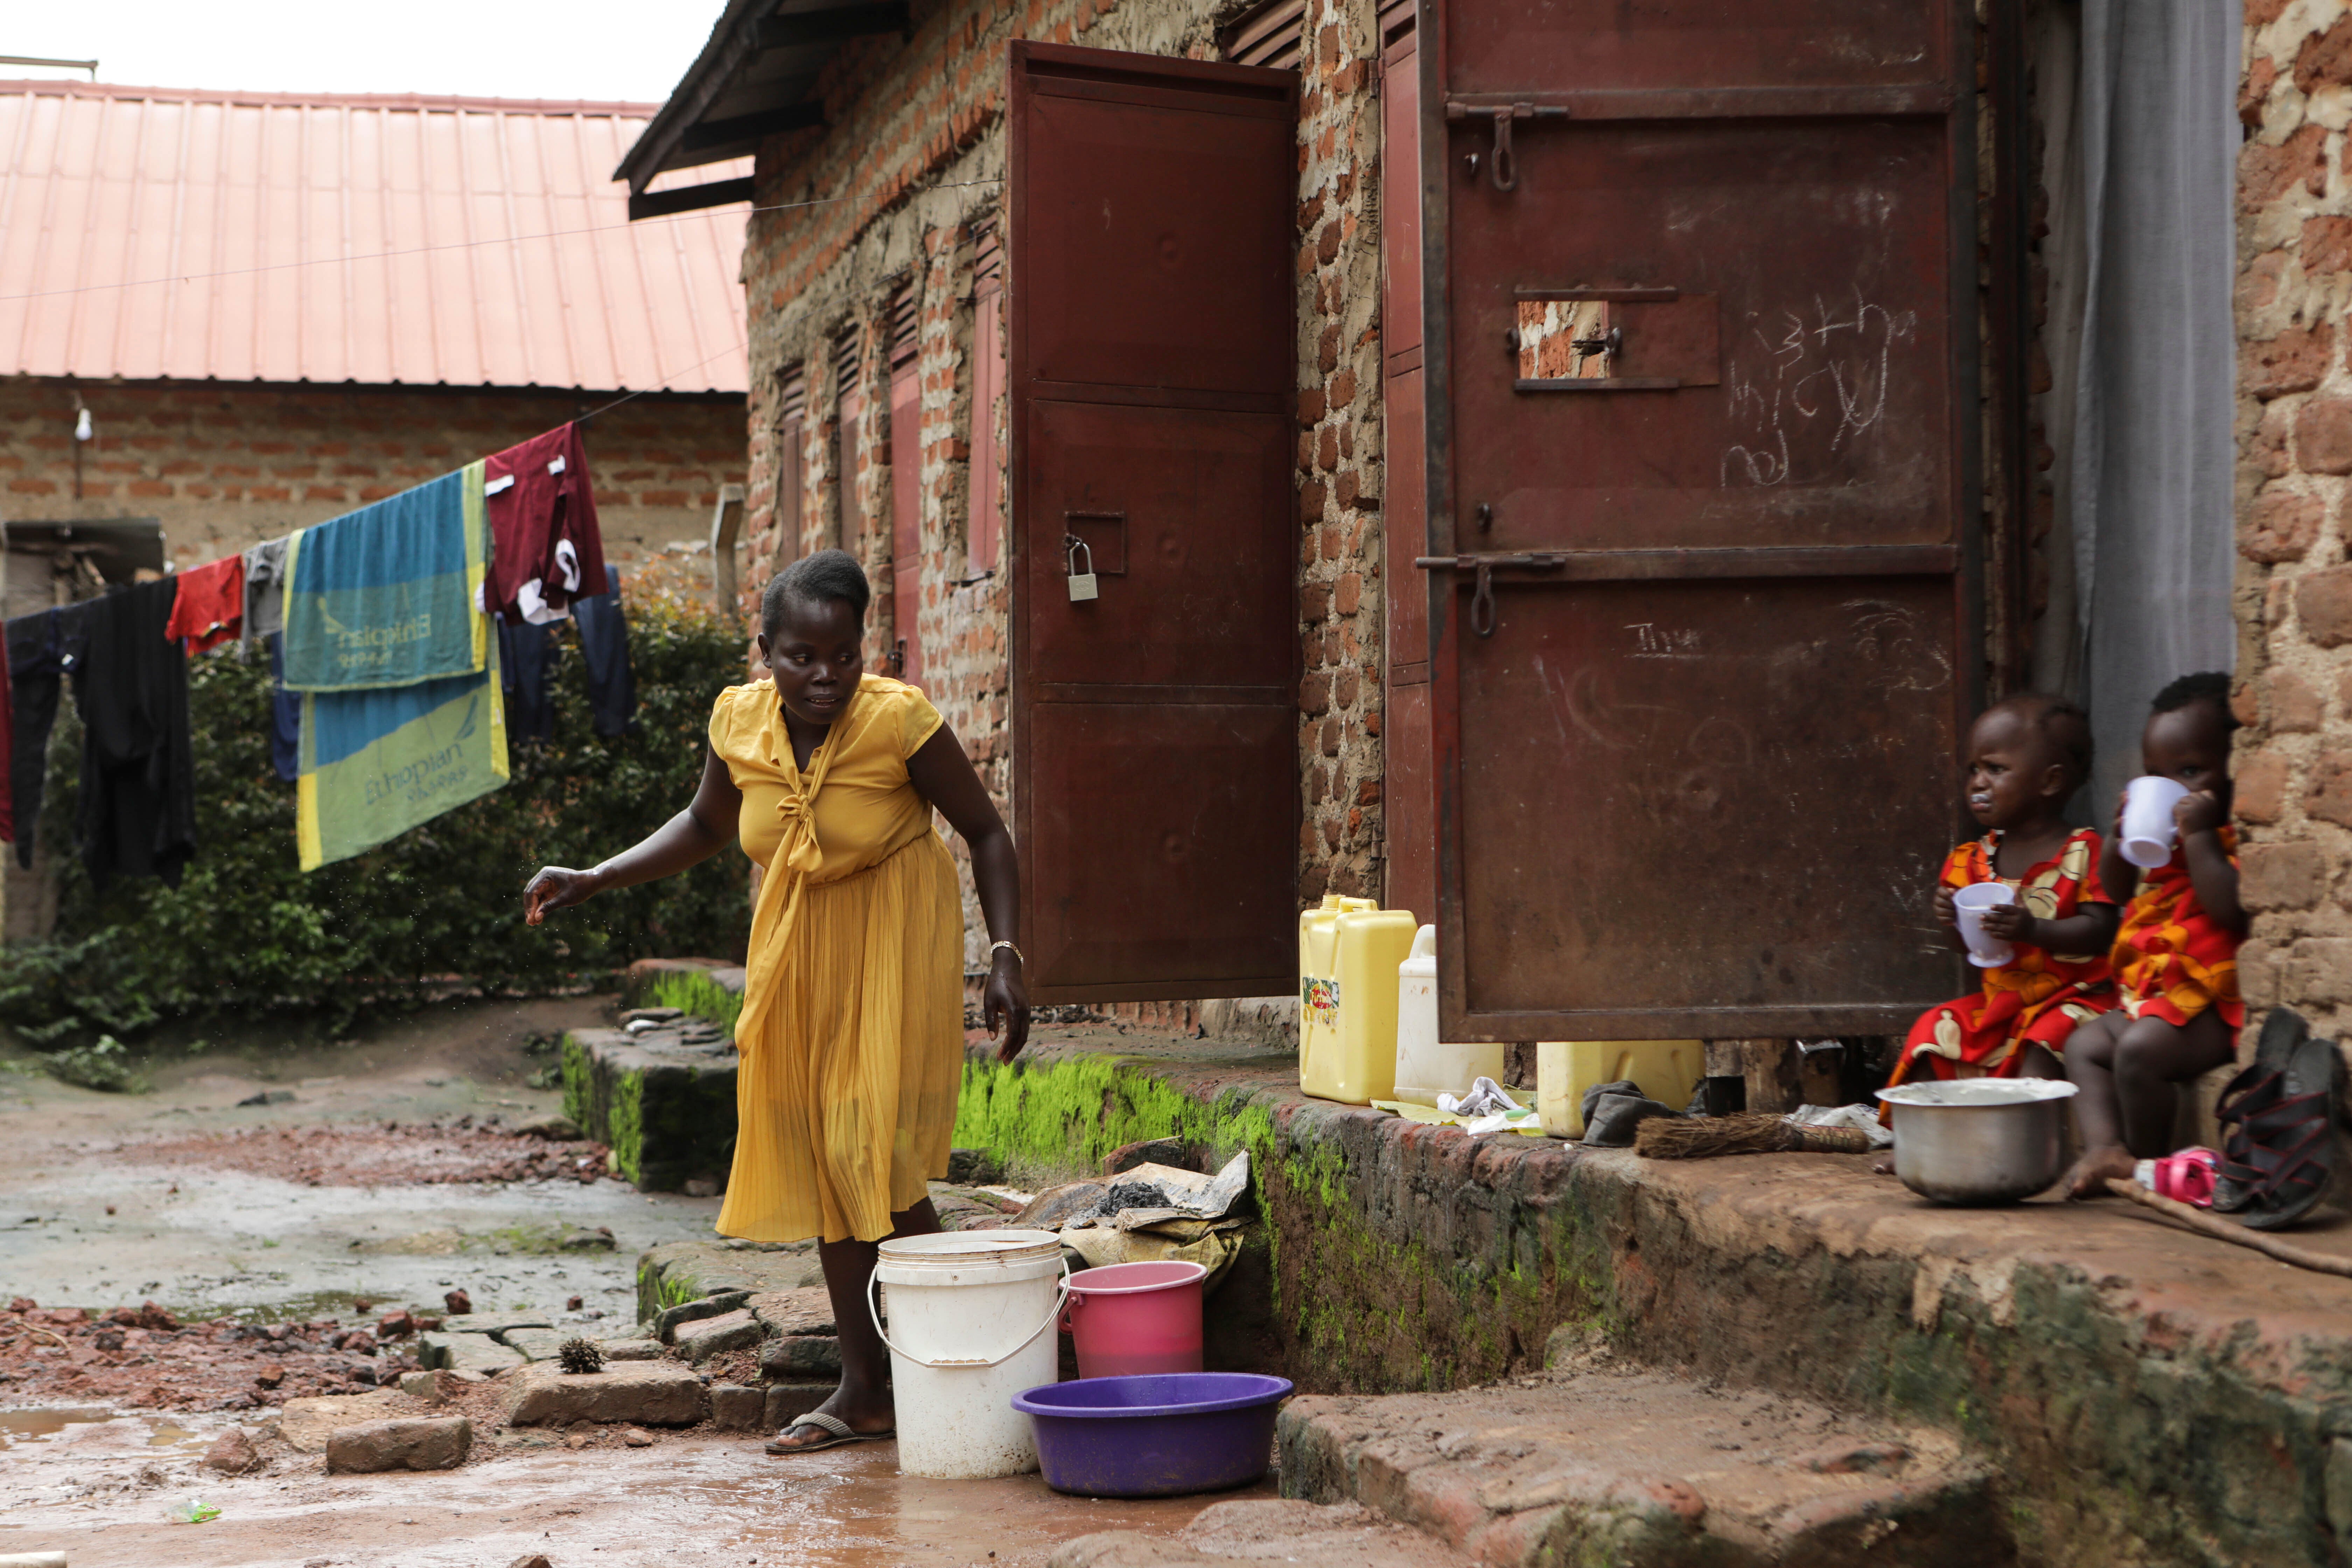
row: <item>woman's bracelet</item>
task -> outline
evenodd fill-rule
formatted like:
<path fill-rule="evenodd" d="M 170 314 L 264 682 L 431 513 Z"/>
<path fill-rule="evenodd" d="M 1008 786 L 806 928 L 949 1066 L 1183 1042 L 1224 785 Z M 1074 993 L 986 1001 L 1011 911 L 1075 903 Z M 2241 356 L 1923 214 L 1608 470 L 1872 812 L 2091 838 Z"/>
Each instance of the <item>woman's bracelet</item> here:
<path fill-rule="evenodd" d="M 992 943 L 990 950 L 990 960 L 992 965 L 995 953 L 1000 950 L 1008 951 L 1012 953 L 1017 964 L 1025 967 L 1025 959 L 1017 946 L 1010 940 L 1000 940 Z"/>

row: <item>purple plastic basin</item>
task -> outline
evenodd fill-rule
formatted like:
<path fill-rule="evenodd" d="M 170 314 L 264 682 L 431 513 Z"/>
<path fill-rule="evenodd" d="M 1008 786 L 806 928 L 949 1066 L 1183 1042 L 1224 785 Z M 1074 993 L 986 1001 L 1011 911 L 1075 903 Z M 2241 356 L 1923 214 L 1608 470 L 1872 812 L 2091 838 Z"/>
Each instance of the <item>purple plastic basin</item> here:
<path fill-rule="evenodd" d="M 1089 1496 L 1132 1498 L 1204 1492 L 1244 1486 L 1262 1478 L 1269 1468 L 1276 1405 L 1293 1391 L 1288 1379 L 1242 1373 L 1184 1373 L 1084 1379 L 1031 1388 L 1013 1396 L 1013 1405 L 1032 1419 L 1043 1478 L 1055 1490 Z"/>

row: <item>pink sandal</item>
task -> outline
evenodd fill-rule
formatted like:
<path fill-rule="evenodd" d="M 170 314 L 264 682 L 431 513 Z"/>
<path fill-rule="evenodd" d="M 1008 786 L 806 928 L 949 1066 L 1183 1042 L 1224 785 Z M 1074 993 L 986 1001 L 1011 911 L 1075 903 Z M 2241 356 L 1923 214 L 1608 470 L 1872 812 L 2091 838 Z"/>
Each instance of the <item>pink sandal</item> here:
<path fill-rule="evenodd" d="M 2211 1207 L 2220 1157 L 2214 1150 L 2194 1146 L 2156 1160 L 2140 1163 L 2139 1178 L 2144 1185 L 2158 1195 L 2201 1208 Z"/>

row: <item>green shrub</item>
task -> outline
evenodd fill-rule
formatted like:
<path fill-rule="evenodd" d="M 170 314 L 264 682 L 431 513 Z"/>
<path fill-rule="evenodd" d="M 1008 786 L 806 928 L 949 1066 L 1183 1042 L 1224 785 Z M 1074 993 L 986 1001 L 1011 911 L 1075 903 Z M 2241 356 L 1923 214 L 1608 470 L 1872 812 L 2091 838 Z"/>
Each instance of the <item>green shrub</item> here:
<path fill-rule="evenodd" d="M 507 786 L 357 858 L 303 874 L 296 863 L 294 789 L 271 771 L 268 668 L 226 648 L 196 658 L 190 676 L 199 831 L 196 856 L 176 889 L 150 879 L 119 879 L 100 893 L 70 847 L 79 783 L 79 726 L 65 703 L 53 741 L 39 834 L 58 871 L 59 915 L 52 940 L 0 949 L 0 1020 L 37 1045 L 98 1035 L 133 1036 L 167 1020 L 308 1011 L 339 1032 L 363 1011 L 464 987 L 501 994 L 543 994 L 646 956 L 740 957 L 749 928 L 747 861 L 730 850 L 677 878 L 604 895 L 533 929 L 522 923 L 521 889 L 540 864 L 587 867 L 636 841 L 688 804 L 701 772 L 709 710 L 719 689 L 743 678 L 742 637 L 733 626 L 655 602 L 630 605 L 638 729 L 609 742 L 592 730 L 583 660 L 568 634 L 550 651 L 555 723 L 550 741 L 510 743 L 512 775 Z"/>
<path fill-rule="evenodd" d="M 724 988 L 705 975 L 671 971 L 656 976 L 645 993 L 646 1005 L 675 1007 L 686 1013 L 719 1024 L 732 1036 L 744 1002 L 740 994 Z"/>
<path fill-rule="evenodd" d="M 51 1076 L 68 1084 L 100 1091 L 144 1093 L 151 1086 L 132 1068 L 125 1047 L 110 1035 L 105 1035 L 90 1045 L 71 1047 L 49 1055 L 44 1063 Z"/>

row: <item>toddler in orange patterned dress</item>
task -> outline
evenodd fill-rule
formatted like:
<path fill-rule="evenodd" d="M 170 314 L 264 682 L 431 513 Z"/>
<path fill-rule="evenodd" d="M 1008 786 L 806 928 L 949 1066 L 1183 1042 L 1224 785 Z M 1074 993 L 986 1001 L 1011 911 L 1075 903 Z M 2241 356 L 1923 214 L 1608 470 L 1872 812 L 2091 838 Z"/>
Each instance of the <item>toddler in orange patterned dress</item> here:
<path fill-rule="evenodd" d="M 2119 990 L 2119 1010 L 2082 1028 L 2066 1058 L 2067 1074 L 2080 1088 L 2074 1110 L 2084 1152 L 2064 1182 L 2068 1197 L 2097 1196 L 2106 1177 L 2132 1178 L 2136 1158 L 2157 1158 L 2170 1152 L 2179 1086 L 2231 1060 L 2243 1016 L 2234 957 L 2248 925 L 2240 900 L 2235 831 L 2227 824 L 2232 790 L 2227 766 L 2236 719 L 2230 709 L 2228 675 L 2210 671 L 2179 679 L 2158 695 L 2142 737 L 2145 773 L 2175 780 L 2190 791 L 2174 809 L 2179 840 L 2167 865 L 2142 872 L 2122 858 L 2119 832 L 2107 845 L 2099 873 L 2109 887 L 2137 886 L 2110 956 Z"/>
<path fill-rule="evenodd" d="M 1971 885 L 2000 880 L 2015 890 L 2016 901 L 1986 911 L 1983 929 L 2013 949 L 2008 963 L 1982 969 L 1980 992 L 1930 1009 L 1911 1029 L 1892 1079 L 2057 1076 L 2069 1036 L 2115 1005 L 2107 957 L 2118 914 L 2100 879 L 2101 837 L 2094 829 L 2069 829 L 2060 814 L 2090 773 L 2091 743 L 2087 716 L 2074 704 L 2042 693 L 2008 698 L 1981 714 L 1971 730 L 1967 771 L 1967 804 L 1986 835 L 1951 850 L 1934 897 L 1934 910 L 1953 946 L 1964 950 L 1952 895 Z"/>

